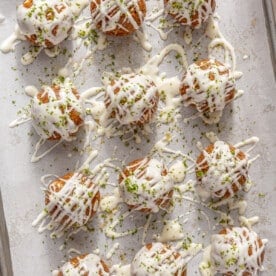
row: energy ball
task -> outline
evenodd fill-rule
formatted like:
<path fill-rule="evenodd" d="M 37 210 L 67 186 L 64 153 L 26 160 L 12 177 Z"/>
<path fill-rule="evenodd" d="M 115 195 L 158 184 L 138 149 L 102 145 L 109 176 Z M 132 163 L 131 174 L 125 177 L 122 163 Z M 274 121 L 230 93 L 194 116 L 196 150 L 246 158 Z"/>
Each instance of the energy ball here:
<path fill-rule="evenodd" d="M 56 225 L 54 231 L 66 231 L 72 228 L 86 225 L 94 216 L 98 208 L 100 200 L 100 193 L 97 186 L 92 181 L 89 176 L 79 173 L 67 173 L 67 174 L 51 182 L 45 193 L 45 209 L 51 220 L 50 224 Z"/>
<path fill-rule="evenodd" d="M 125 74 L 121 75 L 118 79 L 112 80 L 110 82 L 106 87 L 105 104 L 107 108 L 110 112 L 111 117 L 115 117 L 121 125 L 125 125 L 142 126 L 150 122 L 153 118 L 157 109 L 158 104 L 159 100 L 159 95 L 158 90 L 152 79 L 148 76 L 141 74 L 136 74 L 133 73 L 129 74 Z"/>
<path fill-rule="evenodd" d="M 74 15 L 70 5 L 67 0 L 26 0 L 18 6 L 17 11 L 17 21 L 21 32 L 26 38 L 30 43 L 36 46 L 40 46 L 46 48 L 51 48 L 59 44 L 67 38 L 73 26 L 74 22 Z"/>
<path fill-rule="evenodd" d="M 204 150 L 200 154 L 196 161 L 196 167 L 197 189 L 201 198 L 204 199 L 210 198 L 216 200 L 220 200 L 230 198 L 243 189 L 248 180 L 248 167 L 249 167 L 247 155 L 239 149 L 236 148 L 222 141 L 216 141 L 215 143 L 210 145 Z"/>
<path fill-rule="evenodd" d="M 49 140 L 59 140 L 72 141 L 75 135 L 83 124 L 84 120 L 84 109 L 78 92 L 71 82 L 65 81 L 63 84 L 59 85 L 46 86 L 39 92 L 34 97 L 31 102 L 31 112 L 32 124 L 38 134 L 42 139 Z"/>
<path fill-rule="evenodd" d="M 144 18 L 146 14 L 146 4 L 145 0 L 124 0 L 120 1 L 110 0 L 92 0 L 90 7 L 91 12 L 92 16 L 92 20 L 98 29 L 104 33 L 109 35 L 118 36 L 123 36 L 128 35 L 136 31 L 140 27 L 143 22 Z"/>
<path fill-rule="evenodd" d="M 261 239 L 255 232 L 244 227 L 234 227 L 228 230 L 228 228 L 221 230 L 219 234 L 212 235 L 210 256 L 211 270 L 214 273 L 210 275 L 218 273 L 229 276 L 233 275 L 250 276 L 257 275 L 259 271 L 263 268 L 262 263 L 263 265 L 265 250 L 265 245 L 267 242 L 267 240 Z"/>
<path fill-rule="evenodd" d="M 173 181 L 164 164 L 156 159 L 146 157 L 146 158 L 135 160 L 129 163 L 124 169 L 119 178 L 119 186 L 123 200 L 129 207 L 146 213 L 153 212 L 157 212 L 161 209 L 166 209 L 170 204 L 173 193 Z"/>
<path fill-rule="evenodd" d="M 232 101 L 233 101 L 236 93 L 235 83 L 235 79 L 232 73 L 228 67 L 217 60 L 211 59 L 204 59 L 191 64 L 188 68 L 182 80 L 180 88 L 180 93 L 183 97 L 185 107 L 186 106 L 192 106 L 197 110 L 204 121 L 209 124 L 216 123 L 220 120 L 223 111 L 226 105 Z"/>

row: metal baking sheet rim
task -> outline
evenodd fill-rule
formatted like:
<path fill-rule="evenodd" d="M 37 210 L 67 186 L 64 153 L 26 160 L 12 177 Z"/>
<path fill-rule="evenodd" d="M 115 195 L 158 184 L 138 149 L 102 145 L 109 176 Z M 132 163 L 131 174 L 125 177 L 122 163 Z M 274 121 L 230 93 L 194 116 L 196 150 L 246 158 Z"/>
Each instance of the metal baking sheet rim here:
<path fill-rule="evenodd" d="M 0 275 L 5 276 L 12 276 L 13 274 L 11 257 L 9 245 L 9 238 L 5 218 L 2 199 L 1 188 L 0 191 Z"/>
<path fill-rule="evenodd" d="M 274 76 L 276 79 L 276 19 L 275 21 L 276 16 L 275 11 L 276 13 L 276 0 L 263 0 L 263 4 L 266 21 L 266 25 L 268 34 L 268 39 L 270 47 L 271 53 L 271 58 L 274 71 Z"/>

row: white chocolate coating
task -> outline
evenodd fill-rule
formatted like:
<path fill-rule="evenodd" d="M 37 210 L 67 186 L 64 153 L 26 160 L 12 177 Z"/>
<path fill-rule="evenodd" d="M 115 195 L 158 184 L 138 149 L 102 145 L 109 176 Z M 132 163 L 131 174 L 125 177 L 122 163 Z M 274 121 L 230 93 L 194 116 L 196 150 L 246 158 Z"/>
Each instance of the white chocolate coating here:
<path fill-rule="evenodd" d="M 44 86 L 40 96 L 43 98 L 48 97 L 49 101 L 45 103 L 41 103 L 41 98 L 37 97 L 38 93 L 31 101 L 31 112 L 32 124 L 39 136 L 44 139 L 50 139 L 59 136 L 61 140 L 70 141 L 74 139 L 74 135 L 82 124 L 84 115 L 84 110 L 82 102 L 79 98 L 77 93 L 71 82 L 67 78 L 64 83 L 57 86 Z"/>
<path fill-rule="evenodd" d="M 200 115 L 205 122 L 210 124 L 217 123 L 222 115 L 222 112 L 226 105 L 233 100 L 236 92 L 235 87 L 235 79 L 230 70 L 227 66 L 213 59 L 204 60 L 191 64 L 188 68 L 181 85 L 181 94 L 183 94 L 184 104 L 186 106 L 195 106 Z"/>
<path fill-rule="evenodd" d="M 105 276 L 110 275 L 105 269 L 99 256 L 94 254 L 88 254 L 86 255 L 78 256 L 66 263 L 58 270 L 53 271 L 52 275 L 55 276 L 93 276 L 98 275 Z"/>
<path fill-rule="evenodd" d="M 167 242 L 180 240 L 184 238 L 184 234 L 182 225 L 181 225 L 177 219 L 176 220 L 172 220 L 166 221 L 166 222 L 162 230 L 161 234 L 157 236 L 157 240 L 160 242 Z"/>
<path fill-rule="evenodd" d="M 261 240 L 255 232 L 244 227 L 235 227 L 231 229 L 226 229 L 226 234 L 217 234 L 212 236 L 211 249 L 210 255 L 211 265 L 213 272 L 218 273 L 225 273 L 230 272 L 234 274 L 232 275 L 242 276 L 244 272 L 252 273 L 250 275 L 257 275 L 258 271 L 262 270 L 262 255 L 264 251 L 267 240 Z"/>
<path fill-rule="evenodd" d="M 93 183 L 89 176 L 85 176 L 80 173 L 75 173 L 68 179 L 57 179 L 60 181 L 64 182 L 64 186 L 57 192 L 54 183 L 51 184 L 46 192 L 46 205 L 44 210 L 33 223 L 35 227 L 42 219 L 42 222 L 39 228 L 39 233 L 47 229 L 52 230 L 53 235 L 58 237 L 62 236 L 64 232 L 69 230 L 73 227 L 80 227 L 86 224 L 92 217 L 97 210 L 99 202 L 98 186 Z M 47 223 L 46 215 L 50 219 Z"/>
<path fill-rule="evenodd" d="M 122 1 L 118 0 L 93 0 L 91 4 L 91 11 L 93 23 L 101 30 L 105 33 L 117 35 L 126 35 L 138 29 L 142 23 L 144 18 L 145 12 L 142 11 L 139 2 L 144 2 L 144 0 L 126 0 Z"/>
<path fill-rule="evenodd" d="M 169 194 L 173 192 L 173 181 L 170 175 L 166 171 L 164 164 L 156 159 L 144 158 L 137 163 L 127 166 L 125 169 L 132 173 L 128 176 L 122 175 L 123 179 L 120 185 L 122 197 L 124 202 L 131 206 L 134 206 L 138 210 L 148 209 L 152 212 L 158 212 L 162 205 L 170 200 Z M 136 169 L 133 171 L 134 167 Z"/>
<path fill-rule="evenodd" d="M 176 21 L 184 25 L 190 26 L 196 28 L 200 28 L 201 26 L 208 18 L 213 12 L 215 7 L 215 0 L 169 0 L 167 1 L 165 0 L 165 9 L 169 14 L 173 15 Z"/>
<path fill-rule="evenodd" d="M 185 275 L 184 272 L 186 269 L 185 267 L 187 263 L 185 258 L 183 258 L 180 250 L 177 250 L 172 247 L 166 245 L 158 242 L 142 247 L 135 256 L 131 264 L 131 275 L 136 276 L 145 276 L 149 275 L 164 276 Z M 148 248 L 149 245 L 151 248 Z"/>
<path fill-rule="evenodd" d="M 31 40 L 33 44 L 47 48 L 52 47 L 59 44 L 68 37 L 70 31 L 73 25 L 74 21 L 74 15 L 70 3 L 66 0 L 27 0 L 22 4 L 18 6 L 17 11 L 17 18 L 18 24 L 20 28 L 21 33 Z"/>
<path fill-rule="evenodd" d="M 141 124 L 146 123 L 151 120 L 156 110 L 158 102 L 158 90 L 154 83 L 150 77 L 142 74 L 135 74 L 125 74 L 121 76 L 117 79 L 111 82 L 106 88 L 106 97 L 105 101 L 106 105 L 110 111 L 115 113 L 116 119 L 123 125 L 135 124 L 139 123 Z"/>
<path fill-rule="evenodd" d="M 214 147 L 211 153 L 209 153 L 205 150 L 201 151 L 204 157 L 202 161 L 196 164 L 196 171 L 198 184 L 197 186 L 197 190 L 200 196 L 203 200 L 210 197 L 214 199 L 220 199 L 224 197 L 226 193 L 230 193 L 230 198 L 236 193 L 233 189 L 233 184 L 237 187 L 238 191 L 242 189 L 241 185 L 239 181 L 241 177 L 245 177 L 245 182 L 248 178 L 248 169 L 249 165 L 247 156 L 238 149 L 236 148 L 230 148 L 229 144 L 222 141 L 217 141 L 214 143 Z M 242 160 L 237 156 L 240 156 L 242 154 L 244 158 Z M 208 169 L 205 173 L 206 166 L 208 166 Z"/>

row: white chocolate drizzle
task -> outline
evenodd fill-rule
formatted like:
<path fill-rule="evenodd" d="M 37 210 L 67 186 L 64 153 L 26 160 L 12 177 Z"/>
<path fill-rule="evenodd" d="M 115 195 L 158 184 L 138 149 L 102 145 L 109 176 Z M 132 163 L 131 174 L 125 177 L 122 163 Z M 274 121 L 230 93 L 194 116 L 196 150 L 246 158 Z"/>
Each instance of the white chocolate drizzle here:
<path fill-rule="evenodd" d="M 120 247 L 120 243 L 116 242 L 117 243 L 114 243 L 112 247 L 106 255 L 106 259 L 108 260 L 111 259 L 111 258 L 119 248 Z"/>
<path fill-rule="evenodd" d="M 21 63 L 24 65 L 29 65 L 34 62 L 34 61 L 40 53 L 42 51 L 43 47 L 34 46 L 30 46 L 30 48 L 28 52 L 21 57 Z"/>
<path fill-rule="evenodd" d="M 164 224 L 164 226 L 160 235 L 160 236 L 157 237 L 157 241 L 162 242 L 167 242 L 180 240 L 184 238 L 184 234 L 183 229 L 181 224 L 180 224 L 178 219 L 174 219 L 176 220 L 165 221 Z"/>
<path fill-rule="evenodd" d="M 25 38 L 23 34 L 21 32 L 18 25 L 16 25 L 15 28 L 14 32 L 5 40 L 1 43 L 0 48 L 1 52 L 4 53 L 8 53 L 15 50 L 16 45 L 20 43 L 23 40 L 25 40 Z"/>
<path fill-rule="evenodd" d="M 152 221 L 153 214 L 151 212 L 148 217 L 145 225 L 144 226 L 143 232 L 142 235 L 142 245 L 145 245 L 145 241 L 147 236 L 150 225 Z"/>
<path fill-rule="evenodd" d="M 247 206 L 247 201 L 245 200 L 232 200 L 234 199 L 228 201 L 230 202 L 228 202 L 229 210 L 239 209 L 238 210 L 239 215 L 243 215 L 245 213 Z"/>
<path fill-rule="evenodd" d="M 218 17 L 216 16 L 211 16 L 208 21 L 208 25 L 205 33 L 208 37 L 212 39 L 208 47 L 209 53 L 209 55 L 212 59 L 212 53 L 214 48 L 219 47 L 223 47 L 224 51 L 224 63 L 230 68 L 232 72 L 234 77 L 237 79 L 241 77 L 243 73 L 239 72 L 236 72 L 236 57 L 235 53 L 234 48 L 225 38 L 219 28 L 218 21 Z"/>
<path fill-rule="evenodd" d="M 120 195 L 118 187 L 113 190 L 113 195 L 103 197 L 101 200 L 100 205 L 101 210 L 104 212 L 110 212 L 114 210 L 117 206 L 119 203 L 123 202 L 123 200 Z"/>
<path fill-rule="evenodd" d="M 239 219 L 240 225 L 243 226 L 244 226 L 251 230 L 253 225 L 257 224 L 259 222 L 259 218 L 258 216 L 254 216 L 249 218 L 247 218 L 244 216 L 240 216 Z"/>
<path fill-rule="evenodd" d="M 152 46 L 149 41 L 148 37 L 145 33 L 143 30 L 143 32 L 139 30 L 137 30 L 134 35 L 133 38 L 136 41 L 140 43 L 144 50 L 145 50 L 149 52 L 152 50 Z"/>
<path fill-rule="evenodd" d="M 187 170 L 187 166 L 185 162 L 180 160 L 177 160 L 169 169 L 169 174 L 170 174 L 172 178 L 175 183 L 179 183 L 183 182 L 186 176 Z"/>
<path fill-rule="evenodd" d="M 152 11 L 146 16 L 145 21 L 152 22 L 156 20 L 158 18 L 164 13 L 164 9 L 159 7 L 157 8 L 156 9 Z"/>
<path fill-rule="evenodd" d="M 32 98 L 36 96 L 39 91 L 35 86 L 29 85 L 30 86 L 26 86 L 25 89 L 25 94 L 30 97 L 32 97 Z"/>
<path fill-rule="evenodd" d="M 62 141 L 62 140 L 59 141 L 54 144 L 49 148 L 45 151 L 43 153 L 39 154 L 38 153 L 41 148 L 46 142 L 46 140 L 42 138 L 41 137 L 35 146 L 35 149 L 33 155 L 32 153 L 31 162 L 33 163 L 38 162 L 40 160 L 54 149 L 63 142 Z"/>
<path fill-rule="evenodd" d="M 116 232 L 116 228 L 120 222 L 124 221 L 127 217 L 131 215 L 133 211 L 128 211 L 114 218 L 114 213 L 112 213 L 108 216 L 107 217 L 107 224 L 104 225 L 103 230 L 103 231 L 107 237 L 114 239 L 117 238 L 121 238 L 130 235 L 134 234 L 139 230 L 136 228 L 132 229 L 124 231 L 125 232 Z"/>
<path fill-rule="evenodd" d="M 234 147 L 239 148 L 252 144 L 252 145 L 249 149 L 248 148 L 246 152 L 248 153 L 252 151 L 255 147 L 259 141 L 259 138 L 255 136 L 254 136 L 250 138 L 249 138 L 238 143 L 234 145 Z"/>
<path fill-rule="evenodd" d="M 131 266 L 130 264 L 126 265 L 116 264 L 118 265 L 114 265 L 111 269 L 111 275 L 116 276 L 131 276 L 131 270 L 130 272 Z"/>
<path fill-rule="evenodd" d="M 177 44 L 170 44 L 160 51 L 160 53 L 152 57 L 139 71 L 140 71 L 145 74 L 152 76 L 153 80 L 159 80 L 160 82 L 160 77 L 158 74 L 159 70 L 159 66 L 162 62 L 165 57 L 171 52 L 174 51 L 180 55 L 180 59 L 184 69 L 188 67 L 188 65 L 185 51 L 181 45 Z"/>
<path fill-rule="evenodd" d="M 16 119 L 9 124 L 9 127 L 12 128 L 16 127 L 20 125 L 28 122 L 32 120 L 31 119 L 30 116 L 23 114 L 22 116 Z"/>

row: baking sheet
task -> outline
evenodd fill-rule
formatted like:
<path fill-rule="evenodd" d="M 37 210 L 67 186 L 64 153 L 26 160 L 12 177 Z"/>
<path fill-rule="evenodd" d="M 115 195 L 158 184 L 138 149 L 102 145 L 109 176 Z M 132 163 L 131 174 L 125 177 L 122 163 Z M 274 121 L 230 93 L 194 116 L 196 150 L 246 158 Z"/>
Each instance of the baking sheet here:
<path fill-rule="evenodd" d="M 103 257 L 116 241 L 109 240 L 101 233 L 79 233 L 67 246 L 65 251 L 58 250 L 63 240 L 50 240 L 48 231 L 40 235 L 30 224 L 43 207 L 43 194 L 41 190 L 40 177 L 48 173 L 62 175 L 68 170 L 75 168 L 77 161 L 84 158 L 76 154 L 69 155 L 75 145 L 65 144 L 52 152 L 38 163 L 30 164 L 30 158 L 35 144 L 38 138 L 28 124 L 12 130 L 7 126 L 16 116 L 17 111 L 30 101 L 24 92 L 24 86 L 32 84 L 39 87 L 43 83 L 50 83 L 59 68 L 67 62 L 63 55 L 51 60 L 42 54 L 31 66 L 24 67 L 20 63 L 20 57 L 26 50 L 26 44 L 20 44 L 14 53 L 0 56 L 1 103 L 0 116 L 1 138 L 0 151 L 1 155 L 0 180 L 9 235 L 14 275 L 26 276 L 33 275 L 49 275 L 51 270 L 61 264 L 69 248 L 75 248 L 82 252 L 91 252 L 98 247 Z M 244 76 L 238 82 L 238 87 L 246 92 L 244 96 L 233 103 L 232 108 L 227 108 L 219 126 L 206 127 L 199 119 L 189 126 L 181 124 L 186 140 L 181 145 L 184 152 L 193 151 L 193 156 L 197 156 L 196 141 L 200 139 L 205 145 L 209 142 L 201 136 L 202 132 L 213 130 L 224 140 L 234 143 L 251 136 L 257 136 L 261 139 L 254 152 L 262 156 L 251 166 L 250 175 L 255 184 L 247 196 L 249 205 L 247 213 L 248 217 L 255 215 L 260 216 L 260 223 L 253 227 L 261 236 L 270 239 L 266 252 L 265 265 L 267 269 L 262 275 L 276 275 L 275 257 L 276 237 L 275 199 L 276 153 L 275 148 L 276 134 L 275 105 L 276 101 L 275 84 L 268 42 L 262 1 L 218 0 L 217 11 L 221 18 L 220 26 L 225 36 L 235 48 L 237 57 L 237 69 L 243 72 Z M 74 80 L 81 92 L 90 87 L 100 85 L 101 72 L 124 67 L 136 68 L 144 64 L 148 57 L 172 42 L 179 42 L 191 53 L 191 49 L 185 45 L 181 31 L 177 30 L 171 33 L 167 41 L 162 41 L 151 28 L 145 27 L 150 36 L 150 40 L 154 47 L 152 53 L 145 52 L 132 38 L 112 39 L 111 45 L 104 51 L 96 55 L 94 65 L 87 67 L 81 75 Z M 1 0 L 0 5 L 0 13 L 6 16 L 5 22 L 0 25 L 0 42 L 13 31 L 15 20 L 15 5 L 20 2 Z M 121 255 L 124 263 L 130 261 L 141 245 L 141 232 L 136 238 L 129 237 L 118 241 L 122 244 L 111 262 L 115 263 Z M 135 145 L 131 155 L 126 161 L 145 155 L 158 139 L 168 130 L 168 126 L 156 129 L 157 135 L 151 138 L 149 143 L 139 145 L 139 151 Z M 186 233 L 195 232 L 195 241 L 200 241 L 200 234 L 206 231 L 206 223 L 197 221 L 197 212 L 189 215 L 189 220 L 183 227 Z M 124 148 L 119 139 L 114 139 L 106 143 L 97 145 L 101 153 L 99 158 L 104 159 L 113 149 L 115 145 L 124 150 L 117 151 L 121 158 L 126 157 L 131 147 Z M 166 217 L 174 218 L 196 207 L 184 202 L 182 206 L 177 207 L 174 213 Z M 201 258 L 199 254 L 188 266 L 188 275 L 199 275 L 197 265 Z M 114 65 L 110 65 L 110 58 L 115 48 L 116 54 Z M 175 67 L 166 62 L 164 68 L 168 73 Z M 209 238 L 208 234 L 202 241 L 207 245 Z M 152 1 L 148 4 L 155 5 L 162 3 Z M 189 63 L 193 62 L 190 55 Z M 174 144 L 175 149 L 180 145 Z M 204 48 L 201 55 L 204 56 Z"/>

